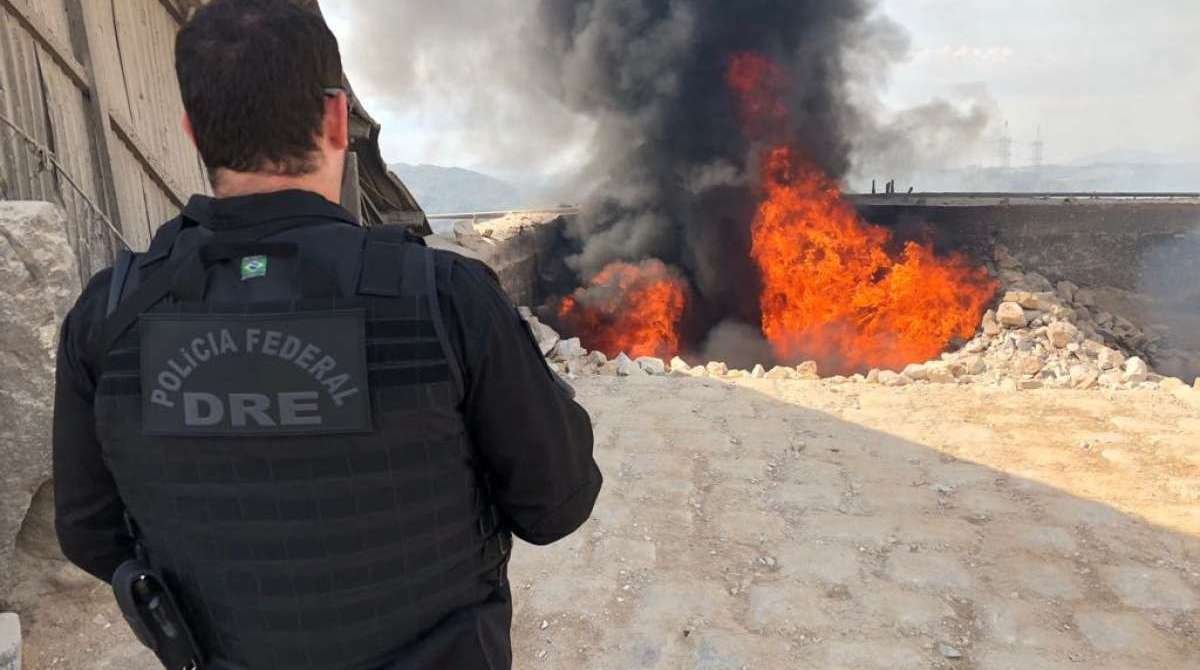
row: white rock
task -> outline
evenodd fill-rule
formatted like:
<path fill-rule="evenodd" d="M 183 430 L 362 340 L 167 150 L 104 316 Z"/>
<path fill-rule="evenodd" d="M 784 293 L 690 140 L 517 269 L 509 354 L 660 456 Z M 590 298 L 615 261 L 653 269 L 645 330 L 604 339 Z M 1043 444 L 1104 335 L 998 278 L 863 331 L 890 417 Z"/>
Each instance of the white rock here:
<path fill-rule="evenodd" d="M 1099 367 L 1103 370 L 1123 369 L 1126 362 L 1126 357 L 1120 351 L 1106 347 L 1101 345 L 1098 358 Z"/>
<path fill-rule="evenodd" d="M 818 379 L 820 376 L 818 364 L 814 361 L 806 361 L 796 366 L 796 371 L 800 379 Z"/>
<path fill-rule="evenodd" d="M 518 312 L 522 319 L 527 321 L 534 318 L 533 312 L 529 307 L 525 306 L 518 306 Z"/>
<path fill-rule="evenodd" d="M 710 375 L 707 368 L 703 366 L 695 366 L 687 373 L 694 377 L 706 377 Z"/>
<path fill-rule="evenodd" d="M 727 372 L 726 375 L 729 378 L 740 378 L 747 377 L 748 373 L 744 370 L 734 369 Z"/>
<path fill-rule="evenodd" d="M 1024 310 L 1019 304 L 1013 302 L 1004 302 L 999 305 L 996 315 L 997 321 L 1003 326 L 1013 328 L 1023 328 L 1029 323 Z"/>
<path fill-rule="evenodd" d="M 21 659 L 22 637 L 19 616 L 14 613 L 0 613 L 0 670 L 21 670 Z"/>
<path fill-rule="evenodd" d="M 37 526 L 52 529 L 53 519 L 36 509 L 30 510 L 34 495 L 51 476 L 51 437 L 55 376 L 55 362 L 59 327 L 81 290 L 76 258 L 69 243 L 66 224 L 59 208 L 47 202 L 0 201 L 0 350 L 0 478 L 0 602 L 5 602 L 16 573 L 12 563 L 17 535 L 27 515 L 39 515 Z"/>
<path fill-rule="evenodd" d="M 670 362 L 670 369 L 675 372 L 686 373 L 690 372 L 692 368 L 688 363 L 678 356 L 674 356 Z"/>
<path fill-rule="evenodd" d="M 1100 376 L 1100 372 L 1097 368 L 1090 365 L 1078 364 L 1070 367 L 1069 376 L 1072 387 L 1079 389 L 1089 389 L 1097 385 Z"/>
<path fill-rule="evenodd" d="M 793 369 L 782 366 L 776 366 L 764 374 L 765 378 L 770 379 L 795 379 L 797 374 Z"/>
<path fill-rule="evenodd" d="M 563 339 L 556 343 L 551 354 L 551 358 L 558 361 L 568 361 L 585 356 L 588 352 L 581 344 L 580 338 L 574 337 L 575 338 Z"/>
<path fill-rule="evenodd" d="M 717 377 L 727 375 L 729 371 L 728 366 L 723 362 L 715 362 L 710 362 L 706 365 L 706 369 L 710 376 Z"/>
<path fill-rule="evenodd" d="M 544 356 L 548 356 L 561 339 L 559 334 L 551 327 L 535 319 L 529 321 L 530 326 L 537 341 L 540 349 Z"/>
<path fill-rule="evenodd" d="M 881 370 L 877 369 L 871 369 L 868 373 L 865 380 L 869 383 L 878 383 L 881 372 Z"/>
<path fill-rule="evenodd" d="M 1139 384 L 1146 381 L 1149 375 L 1149 366 L 1140 358 L 1135 356 L 1128 359 L 1124 364 L 1122 380 L 1126 383 L 1131 384 Z"/>
<path fill-rule="evenodd" d="M 1079 330 L 1072 324 L 1066 321 L 1057 321 L 1049 326 L 1047 330 L 1047 336 L 1051 344 L 1056 347 L 1061 349 L 1066 347 L 1070 344 L 1074 343 L 1079 336 Z"/>
<path fill-rule="evenodd" d="M 930 363 L 925 366 L 926 378 L 930 382 L 943 384 L 950 383 L 954 383 L 956 376 L 954 373 L 952 365 L 944 362 L 939 361 Z"/>
<path fill-rule="evenodd" d="M 913 382 L 910 378 L 901 374 L 888 370 L 882 370 L 878 376 L 878 382 L 882 385 L 892 387 L 896 387 L 907 386 Z"/>
<path fill-rule="evenodd" d="M 603 352 L 596 350 L 598 351 L 593 351 L 587 354 L 586 361 L 591 365 L 599 367 L 605 365 L 608 361 L 607 357 Z"/>
<path fill-rule="evenodd" d="M 982 374 L 987 371 L 987 366 L 982 356 L 974 355 L 970 355 L 962 358 L 960 362 L 963 366 L 965 375 L 977 375 Z"/>
<path fill-rule="evenodd" d="M 988 337 L 994 337 L 1001 332 L 1001 327 L 996 318 L 996 311 L 990 308 L 984 315 L 982 319 L 981 326 L 983 334 Z"/>
<path fill-rule="evenodd" d="M 1119 388 L 1122 384 L 1123 372 L 1119 369 L 1104 372 L 1099 376 L 1098 383 L 1105 388 Z"/>
<path fill-rule="evenodd" d="M 765 377 L 766 371 L 762 364 L 756 364 L 750 373 L 750 377 L 760 379 Z"/>
<path fill-rule="evenodd" d="M 917 364 L 913 363 L 905 367 L 902 373 L 905 376 L 914 381 L 920 381 L 928 379 L 928 372 L 926 366 L 922 364 Z"/>
<path fill-rule="evenodd" d="M 613 361 L 616 363 L 616 371 L 618 376 L 628 377 L 633 376 L 645 376 L 646 374 L 640 366 L 632 360 L 623 352 Z"/>
<path fill-rule="evenodd" d="M 661 359 L 653 357 L 640 357 L 635 361 L 641 369 L 648 374 L 658 376 L 666 374 L 667 368 L 665 362 Z"/>

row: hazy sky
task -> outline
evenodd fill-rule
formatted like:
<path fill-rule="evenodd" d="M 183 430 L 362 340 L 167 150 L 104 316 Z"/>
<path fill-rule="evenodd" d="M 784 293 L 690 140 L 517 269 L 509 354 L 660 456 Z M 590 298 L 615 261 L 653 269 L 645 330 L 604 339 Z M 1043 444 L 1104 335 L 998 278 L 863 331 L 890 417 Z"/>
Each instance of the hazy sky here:
<path fill-rule="evenodd" d="M 1015 165 L 1029 163 L 1035 133 L 1041 128 L 1047 162 L 1066 163 L 1112 152 L 1159 155 L 1175 160 L 1200 160 L 1200 0 L 882 0 L 879 7 L 909 32 L 911 43 L 908 59 L 895 64 L 881 96 L 889 109 L 899 110 L 942 97 L 956 103 L 987 94 L 999 108 L 988 139 L 999 137 L 1004 120 L 1009 123 Z M 464 22 L 460 16 L 436 38 L 454 37 L 451 49 L 444 42 L 426 49 L 415 44 L 410 61 L 380 64 L 378 56 L 388 48 L 355 39 L 355 6 L 369 0 L 325 0 L 321 3 L 340 41 L 349 74 L 372 114 L 383 124 L 382 150 L 389 161 L 421 162 L 478 168 L 502 174 L 519 172 L 531 162 L 517 150 L 494 151 L 482 147 L 504 129 L 478 127 L 478 114 L 459 113 L 465 99 L 456 98 L 454 91 L 489 85 L 487 58 L 470 61 L 471 54 L 502 58 L 506 27 L 492 28 L 488 15 L 504 14 L 480 10 L 478 20 Z M 976 147 L 966 162 L 990 165 L 999 161 L 994 141 Z M 412 96 L 397 96 L 387 80 L 393 73 L 397 81 L 412 82 Z M 569 148 L 539 167 L 545 171 L 560 167 L 574 155 Z"/>

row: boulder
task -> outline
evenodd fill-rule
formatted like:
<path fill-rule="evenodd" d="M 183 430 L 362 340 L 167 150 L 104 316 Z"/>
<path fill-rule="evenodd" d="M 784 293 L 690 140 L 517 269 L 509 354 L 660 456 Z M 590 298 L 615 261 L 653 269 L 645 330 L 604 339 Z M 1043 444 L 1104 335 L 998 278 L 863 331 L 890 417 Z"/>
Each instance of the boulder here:
<path fill-rule="evenodd" d="M 551 358 L 558 361 L 568 361 L 585 356 L 588 352 L 581 344 L 580 338 L 576 337 L 574 338 L 564 339 L 560 340 L 555 344 L 551 353 Z"/>
<path fill-rule="evenodd" d="M 766 370 L 762 364 L 756 364 L 749 375 L 753 378 L 764 378 L 766 374 Z"/>
<path fill-rule="evenodd" d="M 1135 385 L 1146 381 L 1149 375 L 1149 367 L 1140 357 L 1133 357 L 1126 360 L 1123 371 L 1122 381 L 1129 384 Z"/>
<path fill-rule="evenodd" d="M 1028 322 L 1024 309 L 1018 304 L 1014 302 L 1004 302 L 999 305 L 996 314 L 996 319 L 1001 326 L 1012 328 L 1022 328 L 1026 326 Z"/>
<path fill-rule="evenodd" d="M 943 384 L 954 383 L 956 378 L 952 364 L 939 361 L 930 363 L 925 366 L 926 378 L 929 382 Z"/>
<path fill-rule="evenodd" d="M 81 290 L 76 258 L 69 243 L 62 211 L 50 203 L 0 201 L 0 287 L 0 378 L 0 602 L 7 596 L 13 571 L 11 566 L 16 539 L 36 491 L 51 478 L 51 431 L 54 400 L 54 370 L 60 324 Z"/>
<path fill-rule="evenodd" d="M 1079 364 L 1071 366 L 1069 373 L 1070 381 L 1072 387 L 1078 389 L 1090 389 L 1097 385 L 1100 375 L 1100 370 L 1092 365 Z"/>
<path fill-rule="evenodd" d="M 819 369 L 818 364 L 814 361 L 806 361 L 796 366 L 796 371 L 799 379 L 819 379 Z"/>
<path fill-rule="evenodd" d="M 1126 360 L 1125 355 L 1117 350 L 1100 345 L 1097 358 L 1099 366 L 1101 370 L 1109 370 L 1120 369 L 1124 367 Z"/>
<path fill-rule="evenodd" d="M 709 376 L 718 377 L 727 375 L 729 371 L 727 363 L 714 361 L 707 364 L 706 367 Z"/>
<path fill-rule="evenodd" d="M 987 366 L 982 356 L 975 355 L 963 356 L 960 362 L 966 375 L 978 375 L 986 372 Z"/>
<path fill-rule="evenodd" d="M 1066 321 L 1058 321 L 1051 324 L 1047 330 L 1047 337 L 1052 345 L 1057 348 L 1065 348 L 1070 344 L 1074 343 L 1079 336 L 1079 330 L 1072 324 Z"/>
<path fill-rule="evenodd" d="M 926 365 L 918 364 L 913 363 L 905 367 L 902 374 L 915 381 L 920 381 L 928 379 L 928 371 Z"/>
<path fill-rule="evenodd" d="M 586 360 L 589 364 L 597 367 L 604 366 L 608 361 L 607 357 L 603 352 L 596 350 L 598 351 L 592 351 L 586 355 Z"/>
<path fill-rule="evenodd" d="M 878 382 L 882 385 L 892 387 L 898 387 L 910 385 L 913 381 L 908 377 L 890 370 L 882 370 L 878 376 Z"/>
<path fill-rule="evenodd" d="M 992 309 L 988 309 L 985 313 L 982 319 L 981 326 L 983 334 L 988 337 L 994 337 L 1000 334 L 1001 327 L 996 317 L 996 311 Z"/>
<path fill-rule="evenodd" d="M 670 362 L 670 368 L 673 372 L 684 373 L 689 373 L 692 368 L 689 364 L 680 357 L 676 355 Z"/>
<path fill-rule="evenodd" d="M 1056 284 L 1056 293 L 1061 300 L 1066 303 L 1072 303 L 1076 302 L 1076 293 L 1080 290 L 1078 286 L 1068 281 L 1061 281 Z"/>
<path fill-rule="evenodd" d="M 764 374 L 765 379 L 794 379 L 797 374 L 793 369 L 782 366 L 776 366 Z"/>
<path fill-rule="evenodd" d="M 869 383 L 878 383 L 882 371 L 878 369 L 871 369 L 866 376 L 865 381 Z"/>
<path fill-rule="evenodd" d="M 639 365 L 622 352 L 614 360 L 616 367 L 616 372 L 618 376 L 626 377 L 633 376 L 645 376 L 645 373 Z"/>
<path fill-rule="evenodd" d="M 688 375 L 695 377 L 706 377 L 710 375 L 707 368 L 703 366 L 695 366 L 688 371 Z"/>
<path fill-rule="evenodd" d="M 0 613 L 0 670 L 21 670 L 21 653 L 22 639 L 20 622 L 17 613 Z"/>
<path fill-rule="evenodd" d="M 635 361 L 642 370 L 648 374 L 658 376 L 665 375 L 667 370 L 665 362 L 659 358 L 651 357 L 640 357 Z"/>
<path fill-rule="evenodd" d="M 527 321 L 536 340 L 543 356 L 549 356 L 561 339 L 559 334 L 551 327 L 541 322 L 535 316 Z"/>

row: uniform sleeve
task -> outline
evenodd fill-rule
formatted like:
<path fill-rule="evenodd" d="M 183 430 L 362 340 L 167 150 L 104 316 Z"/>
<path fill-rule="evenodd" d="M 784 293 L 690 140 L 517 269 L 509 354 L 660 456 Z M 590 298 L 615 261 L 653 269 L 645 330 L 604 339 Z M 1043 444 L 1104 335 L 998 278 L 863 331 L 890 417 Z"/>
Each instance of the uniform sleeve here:
<path fill-rule="evenodd" d="M 549 544 L 570 534 L 589 518 L 603 480 L 592 454 L 593 440 L 591 420 L 585 409 L 573 401 L 570 390 L 547 366 L 526 326 L 490 271 L 480 262 L 460 260 L 452 267 L 449 317 L 463 353 L 465 393 L 464 412 L 472 439 L 489 474 L 492 494 L 514 535 L 532 544 Z"/>
<path fill-rule="evenodd" d="M 61 330 L 57 362 L 53 436 L 53 469 L 56 515 L 56 530 L 63 552 L 71 562 L 101 580 L 110 581 L 114 571 L 122 562 L 133 557 L 133 545 L 124 526 L 124 508 L 112 476 L 104 462 L 96 434 L 93 406 L 96 385 L 94 365 L 89 361 L 89 338 L 99 323 L 98 296 L 105 294 L 107 283 L 102 274 L 93 281 L 65 320 Z"/>

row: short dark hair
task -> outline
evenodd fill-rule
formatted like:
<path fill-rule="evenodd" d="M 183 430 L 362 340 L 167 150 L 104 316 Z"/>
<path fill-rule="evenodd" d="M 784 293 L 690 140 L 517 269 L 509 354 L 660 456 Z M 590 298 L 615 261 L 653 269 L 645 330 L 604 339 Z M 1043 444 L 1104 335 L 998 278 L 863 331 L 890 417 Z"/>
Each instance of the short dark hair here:
<path fill-rule="evenodd" d="M 326 89 L 342 87 L 342 66 L 337 40 L 318 12 L 298 5 L 295 0 L 215 0 L 199 10 L 177 35 L 175 48 L 176 70 L 185 109 L 189 117 L 201 157 L 212 176 L 219 167 L 241 172 L 269 171 L 290 176 L 306 175 L 316 169 L 313 158 L 324 117 Z"/>

